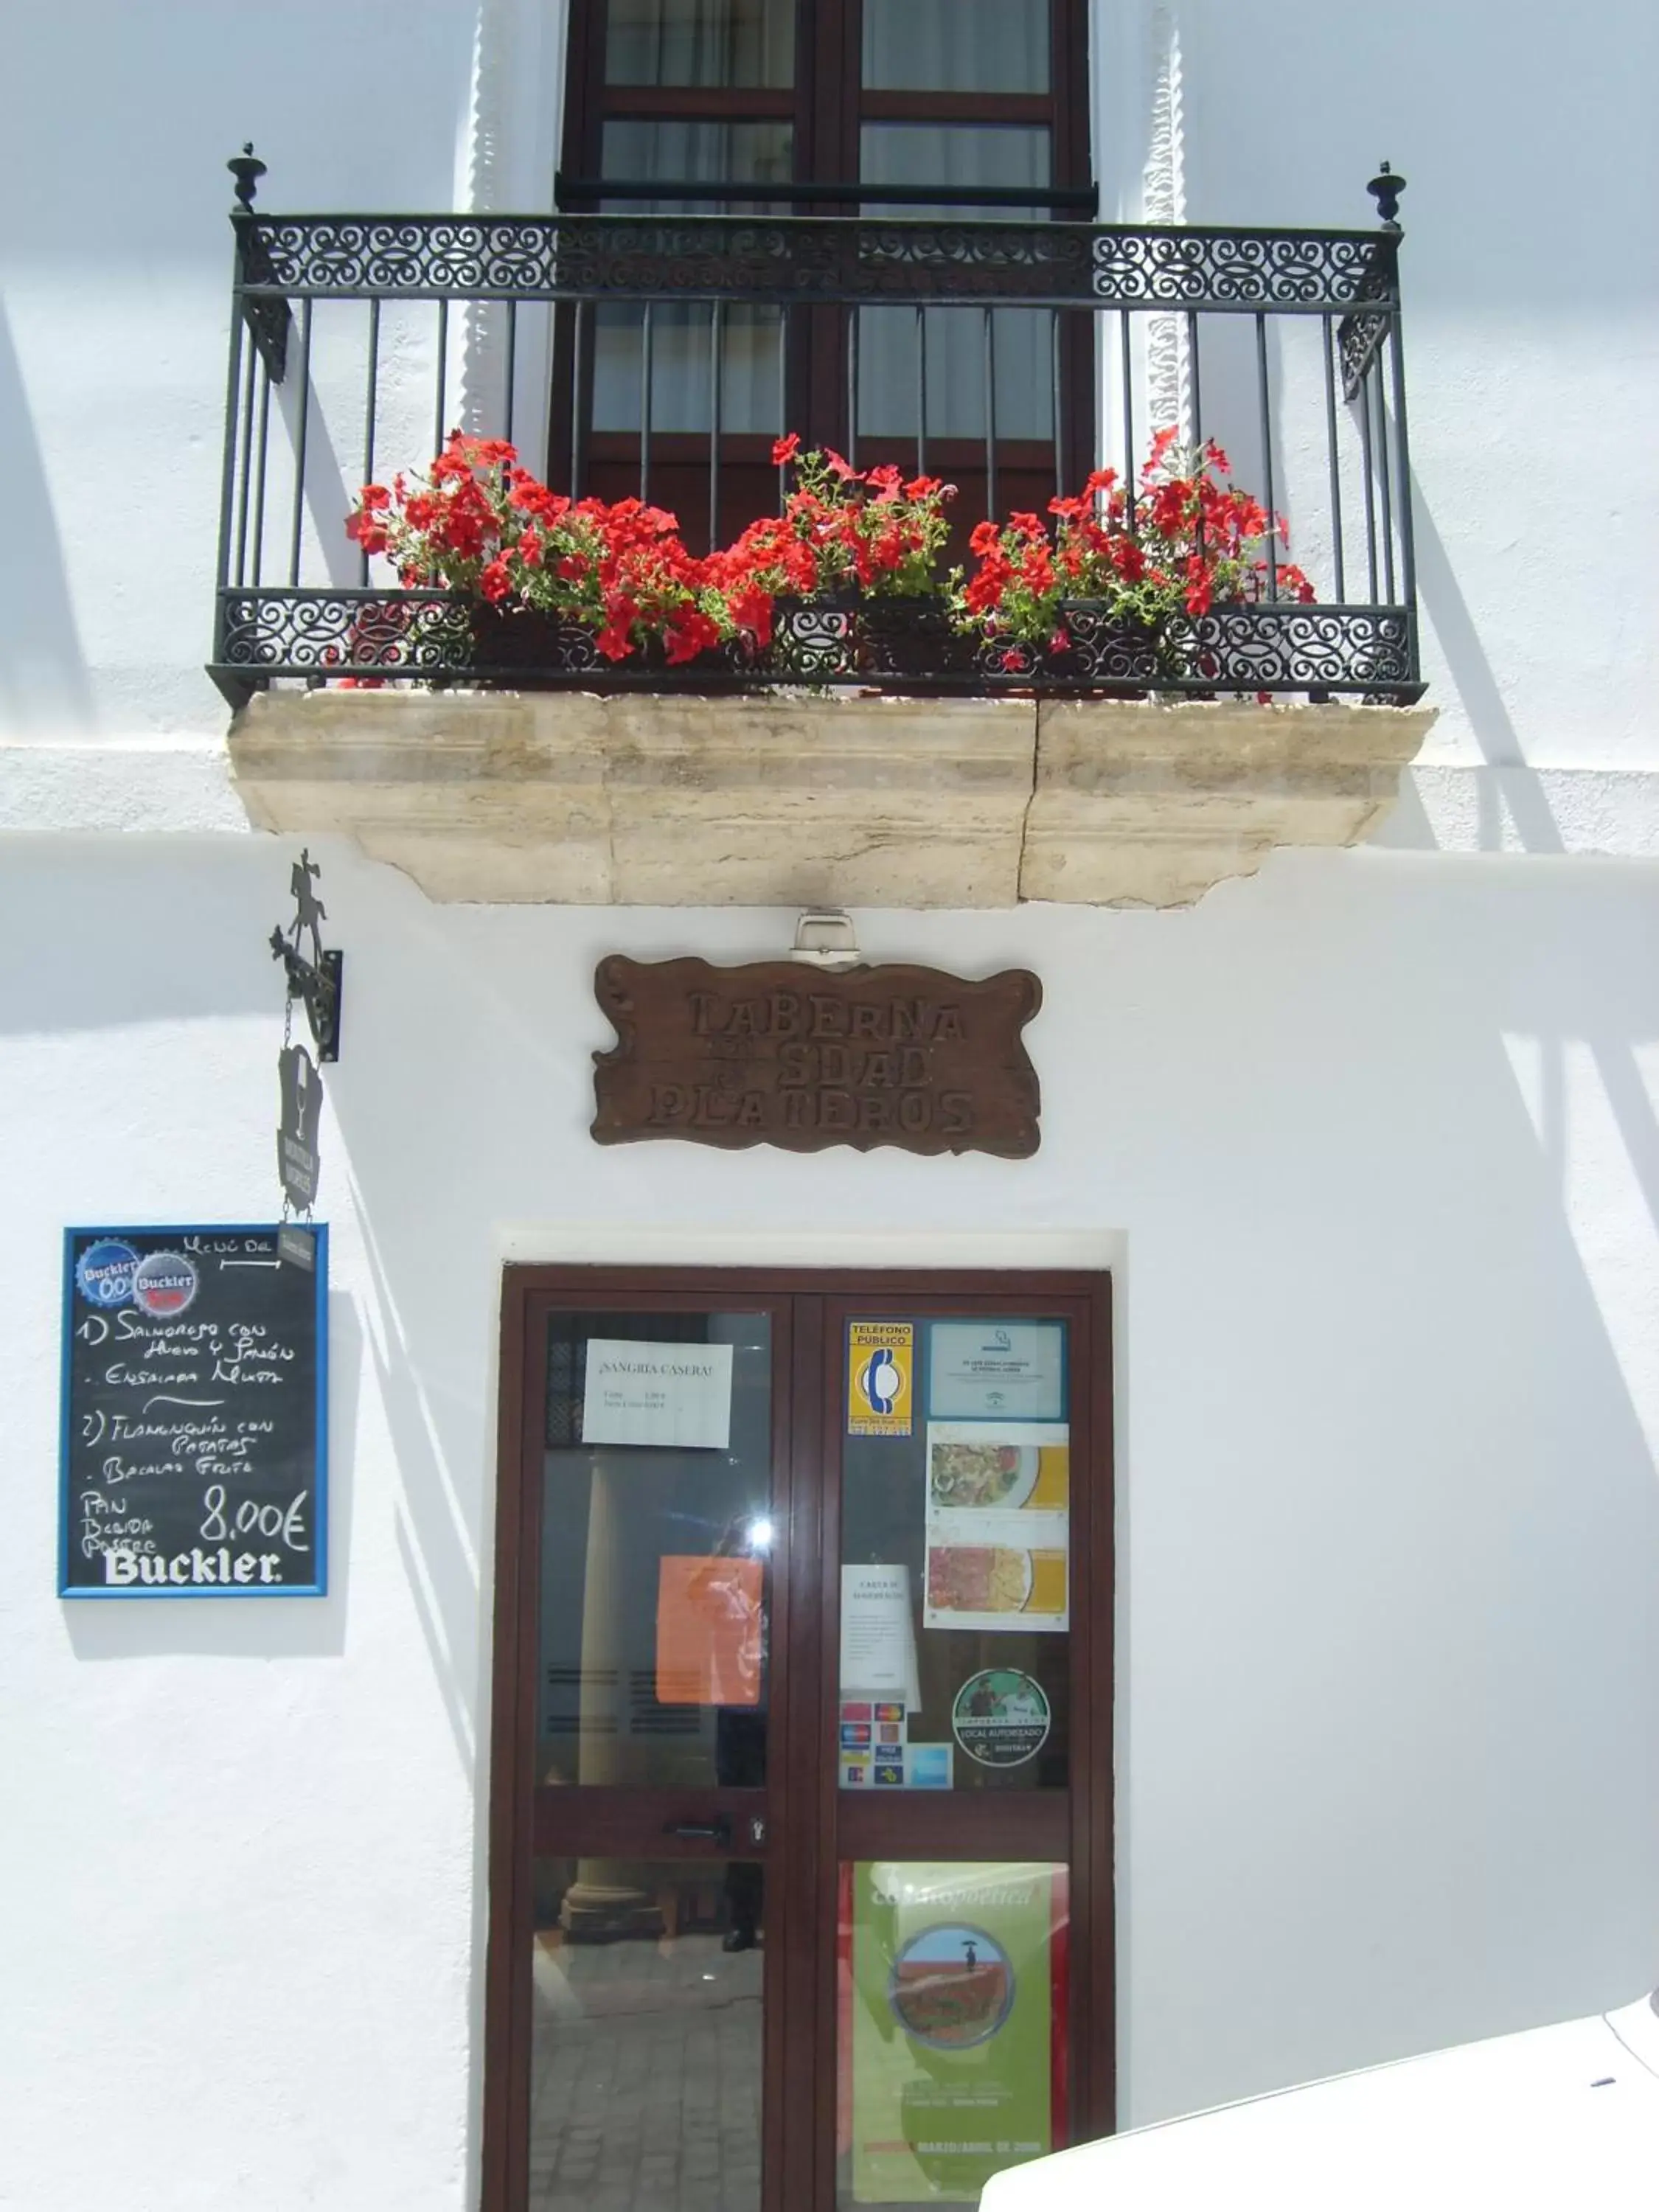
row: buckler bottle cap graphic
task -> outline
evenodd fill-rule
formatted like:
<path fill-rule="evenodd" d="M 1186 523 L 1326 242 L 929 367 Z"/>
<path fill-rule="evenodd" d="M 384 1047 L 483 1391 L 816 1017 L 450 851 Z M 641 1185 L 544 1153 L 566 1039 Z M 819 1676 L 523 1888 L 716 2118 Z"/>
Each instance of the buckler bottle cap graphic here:
<path fill-rule="evenodd" d="M 150 1254 L 138 1264 L 132 1279 L 132 1300 L 146 1314 L 161 1319 L 184 1313 L 195 1299 L 200 1282 L 196 1264 L 185 1255 L 170 1251 Z"/>

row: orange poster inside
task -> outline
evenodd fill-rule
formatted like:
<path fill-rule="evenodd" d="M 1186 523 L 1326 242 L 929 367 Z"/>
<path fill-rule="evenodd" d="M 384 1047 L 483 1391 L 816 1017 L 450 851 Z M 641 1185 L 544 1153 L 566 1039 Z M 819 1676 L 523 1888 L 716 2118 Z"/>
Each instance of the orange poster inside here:
<path fill-rule="evenodd" d="M 667 1555 L 660 1559 L 657 1624 L 656 1694 L 659 1703 L 729 1706 L 755 1705 L 759 1703 L 762 1656 L 763 1563 L 760 1559 Z"/>

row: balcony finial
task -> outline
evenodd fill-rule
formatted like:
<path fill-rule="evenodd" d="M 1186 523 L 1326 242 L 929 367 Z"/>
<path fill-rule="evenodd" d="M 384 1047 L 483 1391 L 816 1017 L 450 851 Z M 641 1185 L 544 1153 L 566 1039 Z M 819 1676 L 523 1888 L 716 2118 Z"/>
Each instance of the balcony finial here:
<path fill-rule="evenodd" d="M 1397 217 L 1400 195 L 1407 187 L 1407 179 L 1391 170 L 1389 162 L 1386 159 L 1382 161 L 1379 173 L 1368 182 L 1367 190 L 1376 198 L 1379 217 L 1385 227 L 1398 229 Z"/>
<path fill-rule="evenodd" d="M 245 142 L 242 154 L 231 159 L 226 166 L 236 179 L 236 198 L 244 210 L 252 212 L 258 181 L 266 172 L 266 165 L 254 155 L 252 142 Z"/>

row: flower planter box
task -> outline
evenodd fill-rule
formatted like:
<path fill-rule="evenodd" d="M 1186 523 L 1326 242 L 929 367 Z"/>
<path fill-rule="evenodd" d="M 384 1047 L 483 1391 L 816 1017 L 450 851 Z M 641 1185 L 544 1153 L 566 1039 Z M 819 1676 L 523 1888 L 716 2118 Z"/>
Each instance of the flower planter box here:
<path fill-rule="evenodd" d="M 663 639 L 653 638 L 620 662 L 612 662 L 599 652 L 596 634 L 586 625 L 519 605 L 475 607 L 471 611 L 472 672 L 520 690 L 550 688 L 572 677 L 617 670 L 637 677 L 664 675 L 672 669 Z M 700 674 L 728 678 L 752 670 L 754 659 L 735 641 L 703 653 L 675 666 L 674 673 L 694 680 Z"/>
<path fill-rule="evenodd" d="M 927 688 L 941 681 L 972 677 L 977 668 L 975 643 L 954 630 L 945 600 L 938 597 L 845 592 L 805 599 L 780 596 L 775 605 L 773 641 L 757 664 L 774 682 L 805 684 L 879 682 L 887 690 Z"/>

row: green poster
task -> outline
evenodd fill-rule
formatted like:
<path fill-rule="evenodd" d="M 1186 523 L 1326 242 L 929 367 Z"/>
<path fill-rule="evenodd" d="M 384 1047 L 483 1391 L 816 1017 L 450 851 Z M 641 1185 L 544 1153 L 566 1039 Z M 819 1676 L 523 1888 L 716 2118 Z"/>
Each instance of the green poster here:
<path fill-rule="evenodd" d="M 1044 1863 L 856 1863 L 852 1875 L 850 2107 L 853 2202 L 862 2204 L 975 2203 L 992 2173 L 1050 2151 L 1054 2145 L 1052 2045 L 1056 1975 L 1066 1936 L 1066 1869 Z"/>

